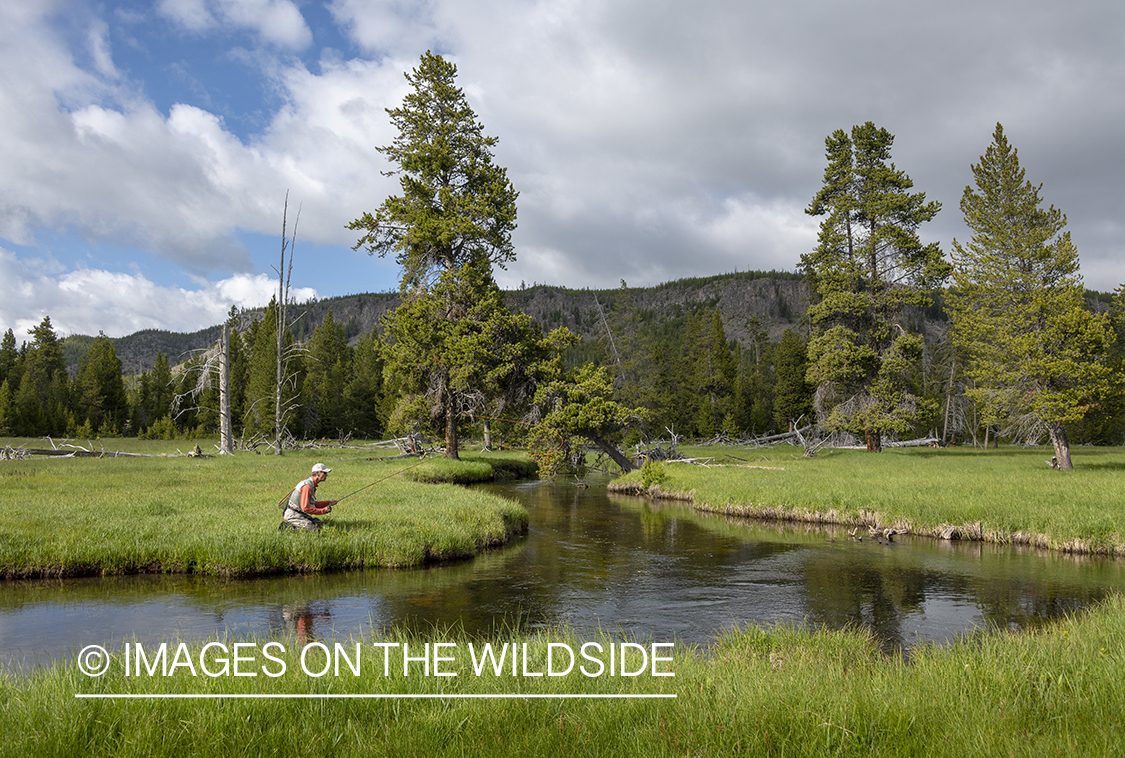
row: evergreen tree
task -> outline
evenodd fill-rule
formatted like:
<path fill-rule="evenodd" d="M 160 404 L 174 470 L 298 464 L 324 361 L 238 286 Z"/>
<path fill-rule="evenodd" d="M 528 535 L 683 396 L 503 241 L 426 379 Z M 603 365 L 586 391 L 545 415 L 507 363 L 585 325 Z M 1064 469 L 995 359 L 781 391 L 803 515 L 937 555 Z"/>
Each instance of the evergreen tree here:
<path fill-rule="evenodd" d="M 8 380 L 5 378 L 0 385 L 0 436 L 9 436 L 13 435 L 16 423 L 14 394 L 11 390 Z"/>
<path fill-rule="evenodd" d="M 711 322 L 706 312 L 701 310 L 688 317 L 683 327 L 675 360 L 680 362 L 679 384 L 680 388 L 681 416 L 685 422 L 681 433 L 692 436 L 711 436 L 715 430 L 715 420 L 712 413 L 713 409 L 700 390 L 700 368 L 706 364 L 709 345 L 708 328 Z"/>
<path fill-rule="evenodd" d="M 473 374 L 465 377 L 464 385 L 482 388 L 486 400 L 482 411 L 490 417 L 484 420 L 486 445 L 491 445 L 491 419 L 517 419 L 531 409 L 535 393 L 541 384 L 560 378 L 563 371 L 563 352 L 580 339 L 565 327 L 558 327 L 545 336 L 541 328 L 526 314 L 512 312 L 504 302 L 503 293 L 493 284 L 477 302 L 470 314 L 470 320 L 481 324 L 473 337 L 475 344 L 466 365 L 473 368 Z"/>
<path fill-rule="evenodd" d="M 60 342 L 53 329 L 49 316 L 45 316 L 41 323 L 28 332 L 33 338 L 23 357 L 24 372 L 16 400 L 23 434 L 54 434 L 66 431 L 68 413 L 70 409 L 70 383 Z"/>
<path fill-rule="evenodd" d="M 936 243 L 922 244 L 917 229 L 941 210 L 938 202 L 926 202 L 924 193 L 912 193 L 913 181 L 889 161 L 893 135 L 869 122 L 847 133 L 839 129 L 826 139 L 827 166 L 823 186 L 805 212 L 822 217 L 816 249 L 801 258 L 819 300 L 809 308 L 809 317 L 819 332 L 810 342 L 808 380 L 818 387 L 818 412 L 825 427 L 863 435 L 869 451 L 881 451 L 883 434 L 905 432 L 919 414 L 920 399 L 907 390 L 907 376 L 922 352 L 922 338 L 904 332 L 896 321 L 906 305 L 924 306 L 930 302 L 926 291 L 938 285 L 950 272 Z"/>
<path fill-rule="evenodd" d="M 152 370 L 141 374 L 136 407 L 133 417 L 133 422 L 138 433 L 148 429 L 159 420 L 172 415 L 173 411 L 172 405 L 174 394 L 173 381 L 166 354 L 158 351 Z"/>
<path fill-rule="evenodd" d="M 16 341 L 12 330 L 8 329 L 4 334 L 2 340 L 0 340 L 0 382 L 9 379 L 11 374 L 15 368 L 19 358 L 19 354 L 16 345 Z"/>
<path fill-rule="evenodd" d="M 382 256 L 393 251 L 403 268 L 402 289 L 424 288 L 434 271 L 456 271 L 469 262 L 503 266 L 516 257 L 510 238 L 516 224 L 516 194 L 503 169 L 493 163 L 492 149 L 499 140 L 487 136 L 460 89 L 455 86 L 457 67 L 427 50 L 417 68 L 404 76 L 414 90 L 406 96 L 403 107 L 387 110 L 398 133 L 392 144 L 378 149 L 397 168 L 387 173 L 400 176 L 401 195 L 387 198 L 374 215 L 365 213 L 347 228 L 366 232 L 354 247 Z"/>
<path fill-rule="evenodd" d="M 276 394 L 278 306 L 274 297 L 267 307 L 262 319 L 253 322 L 244 342 L 250 353 L 246 368 L 245 397 L 241 417 L 244 432 L 251 435 L 275 436 L 275 404 Z M 300 367 L 290 360 L 290 380 L 283 382 L 282 393 L 283 416 L 287 419 L 283 426 L 288 430 L 293 422 L 293 411 L 298 403 L 298 388 L 300 384 Z M 285 350 L 291 350 L 295 341 L 287 328 L 283 334 Z"/>
<path fill-rule="evenodd" d="M 541 419 L 540 428 L 550 432 L 541 437 L 537 446 L 540 450 L 554 446 L 549 437 L 561 435 L 563 447 L 568 450 L 576 446 L 575 437 L 591 441 L 626 472 L 632 470 L 633 466 L 616 445 L 626 427 L 642 420 L 647 413 L 644 408 L 631 408 L 613 400 L 612 380 L 606 367 L 597 367 L 587 363 L 568 376 L 542 383 L 536 391 L 535 404 L 546 411 Z"/>
<path fill-rule="evenodd" d="M 644 319 L 634 293 L 623 278 L 608 307 L 594 295 L 595 302 L 604 331 L 598 339 L 604 352 L 604 357 L 601 362 L 613 370 L 615 394 L 626 405 L 641 405 L 651 392 L 650 386 L 652 348 L 644 327 Z"/>
<path fill-rule="evenodd" d="M 248 351 L 242 333 L 236 331 L 232 328 L 230 335 L 230 373 L 229 377 L 230 389 L 232 435 L 237 436 L 242 432 L 242 420 L 245 414 L 249 365 Z"/>
<path fill-rule="evenodd" d="M 46 385 L 59 372 L 65 372 L 66 367 L 61 345 L 51 323 L 49 316 L 45 316 L 38 326 L 31 329 L 29 333 L 33 338 L 27 357 L 29 371 L 31 372 L 33 381 L 38 385 Z"/>
<path fill-rule="evenodd" d="M 103 333 L 94 339 L 89 350 L 81 360 L 76 384 L 77 416 L 90 425 L 94 433 L 120 433 L 124 431 L 125 421 L 128 417 L 128 403 L 122 376 L 122 365 L 116 354 L 113 344 Z"/>
<path fill-rule="evenodd" d="M 132 419 L 132 426 L 142 438 L 153 421 L 148 411 L 149 399 L 151 392 L 151 381 L 149 372 L 142 372 L 138 380 L 137 386 L 133 394 Z"/>
<path fill-rule="evenodd" d="M 273 410 L 272 401 L 276 385 L 276 298 L 274 298 L 261 319 L 252 322 L 247 332 L 246 338 L 248 353 L 246 400 L 242 416 L 242 426 L 246 435 L 270 434 L 272 430 Z"/>
<path fill-rule="evenodd" d="M 1115 390 L 1084 417 L 1080 425 L 1083 438 L 1076 441 L 1096 444 L 1117 445 L 1125 444 L 1125 393 L 1119 383 Z M 1125 283 L 1117 288 L 1111 302 L 1110 321 L 1114 339 L 1107 352 L 1107 362 L 1114 376 L 1120 378 L 1125 377 Z"/>
<path fill-rule="evenodd" d="M 32 379 L 30 372 L 24 372 L 21 377 L 20 383 L 14 395 L 13 433 L 17 436 L 32 436 L 42 434 L 43 430 L 42 416 L 46 415 L 42 412 L 40 400 Z"/>
<path fill-rule="evenodd" d="M 170 415 L 171 411 L 173 395 L 172 382 L 172 375 L 167 356 L 162 352 L 158 352 L 153 368 L 150 374 L 150 405 L 148 409 L 152 421 Z"/>
<path fill-rule="evenodd" d="M 1016 432 L 1033 437 L 1045 429 L 1054 445 L 1058 469 L 1072 469 L 1066 424 L 1080 420 L 1097 401 L 1110 393 L 1114 374 L 1104 359 L 1114 336 L 1105 317 L 1092 315 L 1085 307 L 1077 250 L 1065 228 L 1066 216 L 1052 206 L 1043 210 L 1039 187 L 1027 181 L 1016 150 L 1010 146 L 1001 125 L 997 123 L 992 143 L 973 170 L 976 187 L 966 186 L 960 206 L 973 237 L 967 244 L 953 243 L 955 289 L 950 294 L 955 340 L 970 354 L 969 372 L 977 384 L 967 392 L 985 409 L 986 421 L 1015 422 Z"/>
<path fill-rule="evenodd" d="M 733 415 L 738 365 L 727 339 L 720 312 L 717 307 L 709 317 L 704 315 L 705 322 L 704 327 L 705 341 L 696 367 L 697 385 L 700 398 L 701 421 L 699 430 L 702 435 L 710 437 L 719 431 L 728 415 Z"/>
<path fill-rule="evenodd" d="M 812 400 L 813 390 L 807 382 L 808 361 L 806 340 L 798 333 L 787 328 L 773 351 L 773 361 L 776 380 L 774 391 L 773 417 L 779 428 L 791 430 L 794 422 L 813 411 Z"/>
<path fill-rule="evenodd" d="M 735 421 L 738 427 L 754 435 L 761 435 L 772 431 L 772 419 L 774 374 L 772 364 L 773 346 L 758 316 L 752 316 L 746 323 L 748 343 L 740 359 L 736 402 Z"/>
<path fill-rule="evenodd" d="M 344 429 L 350 433 L 367 438 L 377 438 L 386 427 L 386 412 L 384 406 L 383 379 L 384 364 L 381 342 L 376 331 L 372 331 L 360 337 L 355 347 L 352 360 L 352 375 L 344 390 Z"/>
<path fill-rule="evenodd" d="M 649 401 L 652 412 L 651 431 L 660 436 L 669 429 L 679 434 L 689 434 L 694 428 L 695 420 L 692 408 L 695 398 L 687 378 L 683 354 L 673 336 L 666 334 L 655 342 L 652 355 L 653 371 L 653 385 Z"/>
<path fill-rule="evenodd" d="M 326 434 L 338 435 L 344 428 L 344 392 L 351 368 L 351 351 L 347 344 L 344 326 L 335 321 L 330 309 L 324 320 L 313 332 L 306 346 L 306 370 L 302 391 L 302 406 L 305 413 L 304 430 L 306 435 L 314 437 Z"/>
<path fill-rule="evenodd" d="M 547 378 L 572 336 L 565 328 L 554 331 L 550 338 L 544 338 L 540 329 L 524 314 L 512 314 L 486 266 L 478 264 L 464 266 L 458 273 L 444 272 L 432 292 L 406 300 L 387 320 L 386 379 L 395 381 L 402 396 L 391 418 L 391 428 L 406 431 L 422 426 L 445 431 L 447 446 L 451 439 L 456 443 L 458 424 L 466 414 L 493 416 L 518 413 L 529 404 L 539 384 Z M 447 307 L 459 314 L 456 320 L 441 317 Z"/>
<path fill-rule="evenodd" d="M 416 382 L 423 367 L 428 384 L 424 393 L 409 392 L 408 403 L 396 412 L 398 418 L 419 417 L 423 397 L 440 400 L 447 458 L 458 458 L 458 416 L 466 407 L 464 390 L 457 388 L 453 365 L 432 362 L 435 356 L 453 356 L 459 347 L 444 342 L 463 337 L 456 323 L 465 317 L 465 307 L 485 293 L 469 291 L 472 285 L 489 286 L 492 265 L 502 266 L 516 257 L 510 236 L 516 225 L 516 194 L 503 169 L 493 163 L 492 149 L 498 141 L 485 135 L 462 91 L 455 86 L 456 66 L 427 51 L 422 57 L 419 66 L 405 76 L 412 88 L 402 107 L 387 110 L 398 133 L 392 144 L 379 149 L 396 168 L 389 173 L 400 177 L 401 195 L 386 198 L 375 214 L 365 213 L 348 227 L 364 233 L 354 247 L 382 256 L 393 252 L 403 271 L 400 285 L 406 300 L 396 316 L 395 346 L 388 354 L 388 370 L 408 382 Z M 408 334 L 407 323 L 415 323 L 422 331 L 417 335 Z M 420 324 L 417 319 L 423 314 L 441 323 Z M 411 346 L 428 352 L 411 354 Z"/>

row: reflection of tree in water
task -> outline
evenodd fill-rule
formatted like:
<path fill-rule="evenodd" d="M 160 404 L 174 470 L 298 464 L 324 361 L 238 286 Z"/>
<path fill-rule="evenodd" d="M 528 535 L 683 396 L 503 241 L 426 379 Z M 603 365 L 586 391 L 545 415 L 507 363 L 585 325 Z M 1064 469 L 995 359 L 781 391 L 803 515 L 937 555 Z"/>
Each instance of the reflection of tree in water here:
<path fill-rule="evenodd" d="M 866 627 L 872 631 L 886 653 L 901 651 L 906 643 L 902 628 L 905 617 L 913 612 L 920 612 L 926 596 L 927 575 L 923 572 L 905 570 L 896 566 L 881 566 L 858 554 L 855 560 L 840 561 L 834 553 L 826 559 L 810 561 L 807 565 L 806 579 L 810 609 L 809 621 L 835 628 L 842 628 L 850 625 Z"/>
<path fill-rule="evenodd" d="M 1016 630 L 1038 626 L 1047 621 L 1080 612 L 1090 605 L 1105 598 L 1107 593 L 1103 590 L 1070 586 L 1065 587 L 1028 582 L 993 582 L 984 583 L 978 594 L 980 611 L 991 629 Z"/>
<path fill-rule="evenodd" d="M 976 605 L 988 628 L 1017 632 L 1077 612 L 1104 598 L 1107 592 L 1102 588 L 1052 582 L 1043 577 L 1003 576 L 932 571 L 897 561 L 892 552 L 831 551 L 805 564 L 810 622 L 840 628 L 850 625 L 860 625 L 871 630 L 885 652 L 897 652 L 907 647 L 902 625 L 910 615 L 921 613 L 936 617 L 942 612 L 935 607 L 926 607 L 927 600 L 958 598 L 958 603 Z"/>

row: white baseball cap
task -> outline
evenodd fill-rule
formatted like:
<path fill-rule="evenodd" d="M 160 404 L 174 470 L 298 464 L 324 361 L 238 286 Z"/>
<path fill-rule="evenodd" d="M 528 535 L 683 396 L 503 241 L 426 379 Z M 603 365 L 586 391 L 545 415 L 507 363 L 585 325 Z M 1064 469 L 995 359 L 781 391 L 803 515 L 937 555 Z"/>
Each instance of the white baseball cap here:
<path fill-rule="evenodd" d="M 312 468 L 312 473 L 323 472 L 328 473 L 332 470 L 322 463 L 316 463 Z"/>

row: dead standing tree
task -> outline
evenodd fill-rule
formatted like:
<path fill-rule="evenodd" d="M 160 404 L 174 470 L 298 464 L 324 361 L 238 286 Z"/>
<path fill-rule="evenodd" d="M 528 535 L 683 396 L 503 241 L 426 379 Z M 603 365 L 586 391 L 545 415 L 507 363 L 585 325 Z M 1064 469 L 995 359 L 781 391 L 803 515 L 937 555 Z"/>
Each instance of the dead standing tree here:
<path fill-rule="evenodd" d="M 283 211 L 282 241 L 280 263 L 276 270 L 279 278 L 277 332 L 277 363 L 275 397 L 275 455 L 283 455 L 284 416 L 283 407 L 283 389 L 285 381 L 288 358 L 285 350 L 284 336 L 288 328 L 286 316 L 289 288 L 292 270 L 293 256 L 300 214 L 300 207 L 297 212 L 291 239 L 287 235 L 287 217 L 288 195 L 287 190 Z M 286 255 L 288 251 L 288 264 L 286 264 Z"/>
<path fill-rule="evenodd" d="M 211 347 L 200 351 L 197 357 L 188 361 L 185 370 L 189 374 L 197 370 L 198 377 L 193 385 L 185 392 L 174 394 L 171 409 L 174 418 L 190 411 L 204 409 L 196 405 L 185 405 L 185 401 L 195 402 L 198 398 L 211 388 L 214 374 L 218 375 L 220 387 L 220 440 L 219 453 L 224 454 L 233 453 L 233 444 L 230 431 L 229 374 L 229 322 L 224 324 L 222 336 L 219 342 Z"/>
<path fill-rule="evenodd" d="M 233 454 L 233 435 L 231 419 L 230 362 L 230 334 L 231 326 L 229 320 L 224 322 L 220 346 L 219 369 L 220 421 L 220 454 Z"/>
<path fill-rule="evenodd" d="M 185 399 L 195 400 L 211 387 L 212 376 L 217 374 L 219 386 L 219 425 L 220 431 L 219 454 L 233 454 L 234 446 L 231 412 L 230 371 L 230 346 L 231 330 L 235 312 L 232 307 L 231 316 L 223 325 L 221 336 L 218 343 L 200 353 L 198 364 L 193 366 L 189 363 L 188 371 L 198 370 L 199 376 L 195 384 L 186 392 L 174 396 L 172 406 L 176 416 L 188 410 L 182 406 Z"/>

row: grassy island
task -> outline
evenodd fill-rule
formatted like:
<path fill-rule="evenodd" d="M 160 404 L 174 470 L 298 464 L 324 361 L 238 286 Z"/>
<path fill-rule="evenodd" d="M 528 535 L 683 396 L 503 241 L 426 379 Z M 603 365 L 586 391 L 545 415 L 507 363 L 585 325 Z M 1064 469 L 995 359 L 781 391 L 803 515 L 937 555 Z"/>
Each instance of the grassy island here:
<path fill-rule="evenodd" d="M 465 558 L 504 542 L 527 528 L 527 513 L 518 503 L 449 484 L 422 483 L 482 481 L 501 476 L 527 475 L 535 466 L 527 457 L 516 453 L 464 454 L 464 461 L 371 458 L 356 450 L 295 450 L 280 456 L 250 454 L 202 458 L 176 456 L 75 458 L 38 457 L 0 462 L 0 578 L 128 574 L 144 572 L 181 572 L 236 576 L 420 565 L 432 561 Z M 328 463 L 333 473 L 317 494 L 322 499 L 337 499 L 354 492 L 324 518 L 326 528 L 314 533 L 278 532 L 282 512 L 276 505 L 318 460 Z M 129 441 L 132 447 L 152 452 L 158 444 Z"/>
<path fill-rule="evenodd" d="M 897 448 L 874 454 L 852 450 L 826 450 L 811 458 L 802 458 L 799 448 L 782 447 L 763 450 L 720 448 L 688 450 L 688 455 L 707 466 L 667 462 L 650 470 L 637 470 L 611 483 L 610 490 L 690 501 L 697 508 L 736 515 L 865 527 L 878 525 L 936 537 L 955 531 L 956 538 L 1029 545 L 1078 553 L 1125 555 L 1125 451 L 1119 448 L 1081 448 L 1074 454 L 1075 471 L 1061 472 L 1049 468 L 1050 448 L 1016 447 L 987 451 L 968 448 Z"/>

